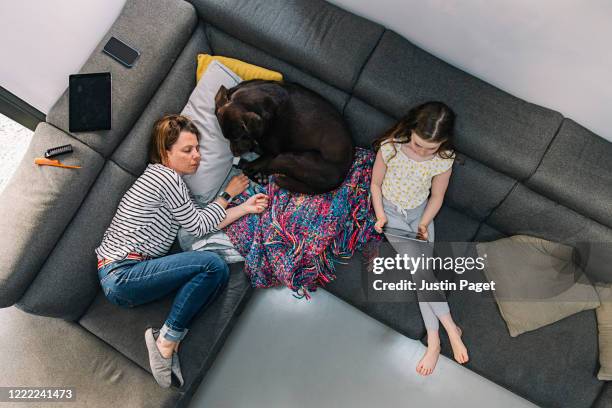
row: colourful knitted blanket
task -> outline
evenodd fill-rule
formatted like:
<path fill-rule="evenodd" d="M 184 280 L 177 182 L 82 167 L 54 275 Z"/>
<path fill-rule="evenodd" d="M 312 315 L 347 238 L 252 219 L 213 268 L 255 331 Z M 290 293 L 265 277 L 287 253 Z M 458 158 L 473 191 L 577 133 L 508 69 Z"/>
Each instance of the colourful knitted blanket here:
<path fill-rule="evenodd" d="M 374 154 L 366 149 L 356 148 L 354 161 L 347 177 L 342 185 L 329 193 L 314 195 L 293 193 L 279 187 L 275 182 L 275 176 L 270 176 L 268 185 L 251 187 L 233 200 L 231 206 L 240 204 L 253 194 L 263 192 L 269 196 L 269 207 L 262 214 L 248 214 L 228 226 L 225 231 L 238 251 L 245 259 L 245 272 L 254 287 L 271 287 L 283 284 L 295 292 L 294 296 L 310 298 L 309 292 L 336 278 L 334 263 L 351 257 L 355 250 L 360 250 L 366 242 L 383 238 L 374 231 L 375 215 L 370 203 L 370 185 Z"/>

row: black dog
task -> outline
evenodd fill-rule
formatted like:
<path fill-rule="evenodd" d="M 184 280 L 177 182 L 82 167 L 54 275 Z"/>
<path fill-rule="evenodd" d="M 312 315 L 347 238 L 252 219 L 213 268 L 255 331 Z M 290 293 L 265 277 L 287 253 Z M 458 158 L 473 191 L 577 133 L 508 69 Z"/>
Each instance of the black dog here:
<path fill-rule="evenodd" d="M 353 160 L 354 149 L 351 137 L 344 120 L 331 104 L 316 93 L 294 83 L 271 81 L 253 80 L 243 82 L 228 90 L 224 87 L 220 88 L 215 98 L 216 106 L 215 113 L 224 135 L 230 142 L 230 147 L 234 156 L 239 156 L 249 151 L 257 152 L 261 156 L 250 162 L 241 162 L 239 166 L 250 179 L 259 182 L 257 175 L 277 174 L 277 184 L 281 187 L 298 193 L 317 194 L 328 192 L 338 187 L 345 179 Z"/>

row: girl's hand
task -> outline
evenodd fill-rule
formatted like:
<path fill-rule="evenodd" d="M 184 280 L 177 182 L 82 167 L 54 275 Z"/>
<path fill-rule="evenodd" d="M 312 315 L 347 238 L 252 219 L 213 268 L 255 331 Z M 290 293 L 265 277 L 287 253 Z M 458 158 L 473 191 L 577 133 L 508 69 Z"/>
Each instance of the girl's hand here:
<path fill-rule="evenodd" d="M 243 174 L 239 174 L 241 175 L 234 176 L 230 181 L 225 189 L 226 192 L 231 195 L 232 198 L 243 192 L 249 185 L 249 181 L 248 177 Z"/>
<path fill-rule="evenodd" d="M 382 230 L 383 227 L 387 222 L 388 221 L 386 216 L 384 215 L 380 217 L 377 217 L 377 220 L 374 226 L 375 230 L 379 233 L 380 233 L 384 232 Z"/>
<path fill-rule="evenodd" d="M 427 225 L 423 224 L 419 224 L 418 227 L 418 231 L 416 236 L 418 240 L 419 239 L 427 241 L 428 239 L 428 232 Z"/>
<path fill-rule="evenodd" d="M 244 203 L 240 205 L 243 206 L 246 212 L 250 214 L 259 213 L 263 212 L 268 206 L 269 199 L 268 196 L 262 193 L 258 193 L 250 197 Z"/>

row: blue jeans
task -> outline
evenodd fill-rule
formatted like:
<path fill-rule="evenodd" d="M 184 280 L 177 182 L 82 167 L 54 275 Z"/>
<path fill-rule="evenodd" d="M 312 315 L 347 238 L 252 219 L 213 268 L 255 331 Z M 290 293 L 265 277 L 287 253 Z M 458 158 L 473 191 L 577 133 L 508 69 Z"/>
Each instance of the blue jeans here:
<path fill-rule="evenodd" d="M 101 286 L 107 298 L 117 306 L 132 307 L 158 299 L 178 289 L 170 312 L 160 332 L 169 341 L 181 341 L 187 333 L 187 327 L 198 311 L 209 305 L 216 296 L 225 286 L 229 277 L 229 268 L 223 259 L 213 252 L 205 251 L 190 251 L 166 256 L 146 261 L 126 260 L 111 263 L 98 270 Z"/>

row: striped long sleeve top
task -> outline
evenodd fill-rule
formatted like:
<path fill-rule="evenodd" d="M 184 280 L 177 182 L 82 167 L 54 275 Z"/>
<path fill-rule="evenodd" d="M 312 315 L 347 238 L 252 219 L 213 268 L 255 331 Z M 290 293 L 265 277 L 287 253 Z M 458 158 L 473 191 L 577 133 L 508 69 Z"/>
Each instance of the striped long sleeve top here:
<path fill-rule="evenodd" d="M 215 201 L 202 208 L 195 203 L 182 177 L 174 170 L 160 164 L 149 164 L 144 172 L 134 183 L 122 198 L 111 224 L 104 234 L 102 242 L 95 250 L 98 257 L 117 261 L 125 259 L 128 253 L 138 253 L 155 258 L 167 254 L 175 239 L 180 225 L 191 234 L 200 237 L 210 232 L 219 231 L 216 227 L 226 216 L 226 210 Z"/>

